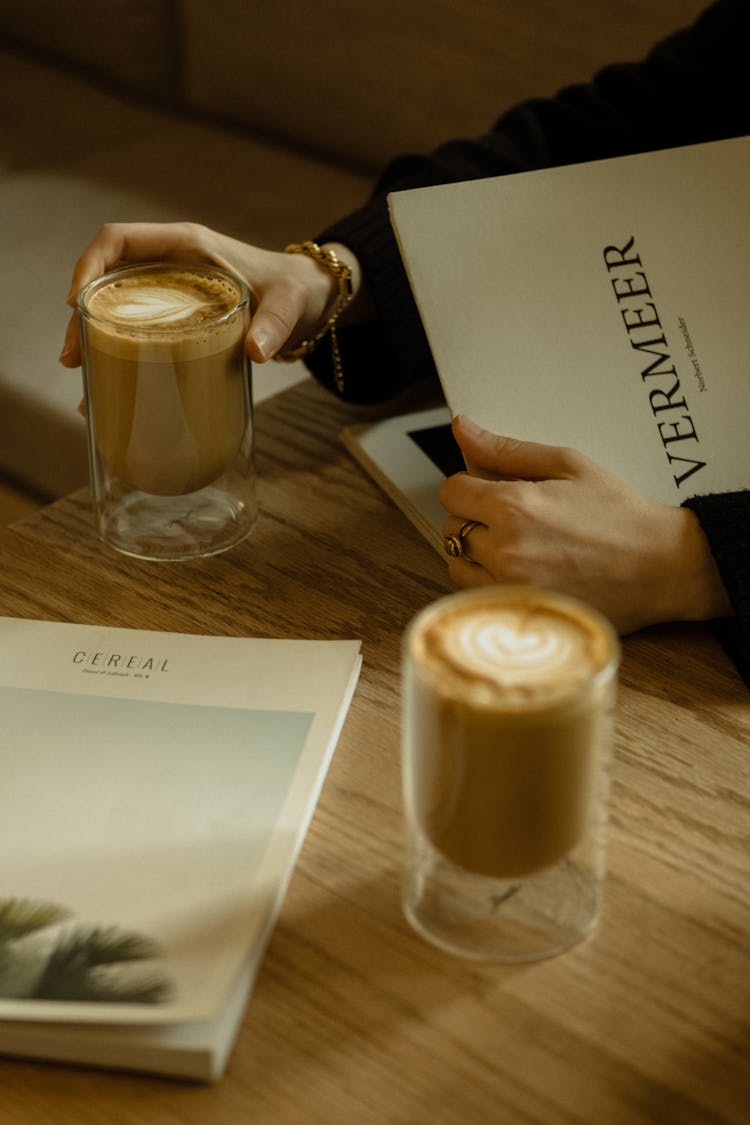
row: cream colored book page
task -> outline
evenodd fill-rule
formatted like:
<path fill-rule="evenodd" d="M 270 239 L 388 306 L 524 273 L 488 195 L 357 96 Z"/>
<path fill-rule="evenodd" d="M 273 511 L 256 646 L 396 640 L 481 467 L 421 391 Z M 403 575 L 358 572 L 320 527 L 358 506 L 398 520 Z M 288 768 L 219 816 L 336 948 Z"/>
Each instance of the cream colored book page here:
<path fill-rule="evenodd" d="M 263 945 L 309 821 L 359 672 L 359 643 L 212 638 L 0 619 L 0 691 L 4 720 L 2 815 L 0 819 L 0 888 L 3 901 L 55 903 L 69 915 L 4 949 L 0 1018 L 151 1023 L 202 1020 L 215 1016 L 238 974 Z M 114 969 L 115 993 L 149 981 L 160 986 L 158 999 L 141 1002 L 66 1002 L 34 997 L 39 973 L 47 970 L 51 949 L 93 930 L 134 936 L 156 945 L 158 952 Z"/>
<path fill-rule="evenodd" d="M 750 482 L 748 427 L 750 408 L 748 293 L 750 288 L 750 139 L 741 139 L 395 194 L 390 197 L 392 219 L 449 406 L 499 433 L 550 443 L 576 446 L 648 494 L 672 504 L 697 493 L 746 487 Z"/>

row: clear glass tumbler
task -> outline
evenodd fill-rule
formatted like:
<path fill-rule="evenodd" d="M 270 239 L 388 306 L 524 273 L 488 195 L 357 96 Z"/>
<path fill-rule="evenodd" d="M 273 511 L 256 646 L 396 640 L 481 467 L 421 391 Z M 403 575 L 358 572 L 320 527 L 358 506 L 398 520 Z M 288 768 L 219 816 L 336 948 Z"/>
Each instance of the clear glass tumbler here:
<path fill-rule="evenodd" d="M 249 323 L 248 289 L 240 279 L 214 266 L 150 263 L 113 271 L 84 287 L 79 300 L 91 483 L 99 537 L 122 553 L 147 560 L 180 560 L 215 554 L 236 545 L 251 532 L 257 517 L 250 363 L 243 346 Z"/>
<path fill-rule="evenodd" d="M 540 959 L 565 950 L 591 933 L 599 913 L 603 880 L 611 749 L 619 643 L 609 623 L 590 607 L 559 595 L 522 587 L 488 587 L 445 597 L 423 610 L 406 631 L 403 652 L 403 714 L 402 755 L 405 813 L 408 836 L 402 902 L 407 919 L 420 934 L 444 950 L 469 958 L 510 962 Z"/>

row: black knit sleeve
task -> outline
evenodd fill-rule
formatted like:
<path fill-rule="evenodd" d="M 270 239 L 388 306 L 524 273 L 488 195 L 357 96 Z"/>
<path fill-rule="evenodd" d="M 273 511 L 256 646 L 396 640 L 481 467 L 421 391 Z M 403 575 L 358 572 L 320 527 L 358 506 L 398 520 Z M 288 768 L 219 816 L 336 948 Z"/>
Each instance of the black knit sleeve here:
<path fill-rule="evenodd" d="M 679 31 L 655 47 L 643 62 L 607 66 L 590 83 L 567 87 L 554 98 L 526 101 L 503 114 L 488 133 L 472 140 L 450 140 L 428 155 L 401 155 L 386 168 L 369 203 L 317 235 L 317 241 L 339 241 L 357 253 L 376 305 L 377 320 L 371 324 L 338 331 L 346 377 L 344 397 L 352 401 L 384 400 L 406 386 L 436 373 L 389 221 L 385 195 L 390 191 L 486 177 L 716 139 L 750 132 L 750 86 L 745 77 L 750 4 L 745 0 L 718 0 L 689 28 Z M 323 343 L 307 363 L 315 377 L 333 390 L 330 350 Z"/>
<path fill-rule="evenodd" d="M 389 222 L 385 194 L 391 191 L 517 172 L 750 134 L 750 86 L 746 74 L 750 5 L 747 0 L 718 0 L 692 25 L 658 44 L 641 63 L 606 66 L 590 83 L 568 87 L 553 98 L 528 101 L 507 111 L 487 134 L 474 140 L 451 140 L 429 155 L 403 155 L 387 167 L 369 203 L 320 234 L 317 241 L 337 241 L 350 246 L 358 256 L 374 299 L 378 320 L 338 331 L 346 380 L 344 398 L 361 402 L 387 399 L 405 386 L 426 378 L 436 378 L 434 365 Z M 687 504 L 696 514 L 707 537 L 736 615 L 716 624 L 721 637 L 744 679 L 750 684 L 750 492 L 692 498 Z M 333 389 L 330 353 L 325 342 L 309 358 L 310 369 L 321 382 Z"/>
<path fill-rule="evenodd" d="M 683 505 L 695 513 L 705 534 L 728 594 L 735 616 L 715 622 L 717 633 L 746 683 L 750 686 L 750 490 L 733 493 L 699 496 L 686 500 Z"/>

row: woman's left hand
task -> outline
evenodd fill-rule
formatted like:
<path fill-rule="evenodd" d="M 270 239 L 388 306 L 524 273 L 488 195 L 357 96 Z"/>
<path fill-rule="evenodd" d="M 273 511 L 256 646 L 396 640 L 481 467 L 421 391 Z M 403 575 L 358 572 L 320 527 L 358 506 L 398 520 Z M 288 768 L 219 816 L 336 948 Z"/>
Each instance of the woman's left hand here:
<path fill-rule="evenodd" d="M 454 420 L 453 431 L 470 471 L 449 477 L 441 487 L 440 500 L 450 514 L 444 525 L 445 536 L 455 535 L 466 520 L 479 522 L 463 539 L 464 556 L 450 560 L 449 575 L 459 585 L 468 587 L 494 583 L 528 584 L 548 588 L 580 598 L 602 611 L 623 634 L 659 621 L 707 619 L 733 613 L 701 526 L 692 511 L 650 500 L 578 451 L 493 435 L 462 416 Z"/>

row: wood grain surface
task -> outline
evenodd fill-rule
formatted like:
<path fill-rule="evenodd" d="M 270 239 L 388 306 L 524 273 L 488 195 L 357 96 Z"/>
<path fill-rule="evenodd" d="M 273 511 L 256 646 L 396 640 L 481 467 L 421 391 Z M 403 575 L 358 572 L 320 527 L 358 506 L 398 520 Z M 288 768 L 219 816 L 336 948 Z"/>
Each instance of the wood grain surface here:
<path fill-rule="evenodd" d="M 311 383 L 264 403 L 256 418 L 262 516 L 250 540 L 222 557 L 181 564 L 147 564 L 121 558 L 96 541 L 86 492 L 73 495 L 0 533 L 1 614 L 212 634 L 363 638 L 362 678 L 225 1077 L 213 1087 L 0 1058 L 0 1121 L 5 1125 L 176 1125 L 236 1125 L 247 1122 L 281 1125 L 475 1125 L 747 1122 L 750 1103 L 750 891 L 750 723 L 747 691 L 707 627 L 658 628 L 625 640 L 620 692 L 605 910 L 594 937 L 562 957 L 513 969 L 466 964 L 428 946 L 409 930 L 399 910 L 399 877 L 402 841 L 399 757 L 399 649 L 403 629 L 417 609 L 450 589 L 443 561 L 347 455 L 337 437 L 343 425 L 373 417 L 373 413 L 344 408 Z"/>

